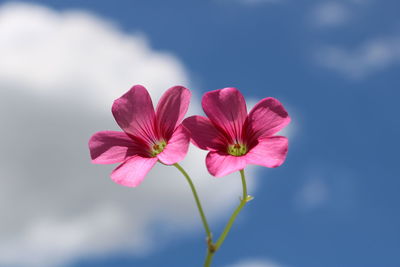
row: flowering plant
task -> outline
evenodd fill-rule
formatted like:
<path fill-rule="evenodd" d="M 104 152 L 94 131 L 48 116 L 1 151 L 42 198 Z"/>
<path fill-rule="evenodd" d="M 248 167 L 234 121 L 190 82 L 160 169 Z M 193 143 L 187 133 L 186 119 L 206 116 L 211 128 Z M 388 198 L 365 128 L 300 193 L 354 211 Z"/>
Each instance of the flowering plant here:
<path fill-rule="evenodd" d="M 290 122 L 290 118 L 283 106 L 279 101 L 271 97 L 263 99 L 257 103 L 251 111 L 247 114 L 246 102 L 242 94 L 236 88 L 226 88 L 212 91 L 205 94 L 202 99 L 202 106 L 207 117 L 199 116 L 193 116 L 183 120 L 189 105 L 191 93 L 187 88 L 180 86 L 175 86 L 167 90 L 161 98 L 155 110 L 151 99 L 146 89 L 142 86 L 136 85 L 115 101 L 112 107 L 112 112 L 116 121 L 124 132 L 108 131 L 103 131 L 94 134 L 89 141 L 89 146 L 92 162 L 98 164 L 122 163 L 111 173 L 112 180 L 121 185 L 133 187 L 138 186 L 152 167 L 158 162 L 168 165 L 173 165 L 182 173 L 188 182 L 193 194 L 207 237 L 207 254 L 204 265 L 206 267 L 211 266 L 212 259 L 224 241 L 240 211 L 253 197 L 248 195 L 244 170 L 248 163 L 273 168 L 280 166 L 285 160 L 288 149 L 288 141 L 286 137 L 274 135 Z M 216 177 L 221 177 L 239 170 L 242 182 L 243 194 L 239 204 L 233 213 L 219 238 L 214 241 L 213 237 L 194 184 L 185 170 L 178 164 L 186 155 L 190 141 L 198 148 L 209 151 L 206 158 L 206 165 L 210 174 Z"/>

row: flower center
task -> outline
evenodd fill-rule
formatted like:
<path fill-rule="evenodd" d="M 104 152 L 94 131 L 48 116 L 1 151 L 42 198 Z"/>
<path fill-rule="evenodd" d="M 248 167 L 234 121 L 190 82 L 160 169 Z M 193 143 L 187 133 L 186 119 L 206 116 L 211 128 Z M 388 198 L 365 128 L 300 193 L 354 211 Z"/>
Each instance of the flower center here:
<path fill-rule="evenodd" d="M 153 145 L 151 149 L 151 155 L 154 157 L 159 154 L 163 151 L 167 144 L 164 140 L 160 140 L 160 141 Z"/>
<path fill-rule="evenodd" d="M 237 144 L 229 145 L 228 148 L 228 152 L 230 155 L 237 156 L 241 156 L 246 154 L 247 152 L 247 146 L 243 144 L 235 143 Z"/>

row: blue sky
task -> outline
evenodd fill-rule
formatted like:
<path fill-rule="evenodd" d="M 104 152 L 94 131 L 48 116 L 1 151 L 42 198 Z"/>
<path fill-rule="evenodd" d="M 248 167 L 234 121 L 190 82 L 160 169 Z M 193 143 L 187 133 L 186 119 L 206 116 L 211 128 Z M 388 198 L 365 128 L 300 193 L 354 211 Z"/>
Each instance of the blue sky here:
<path fill-rule="evenodd" d="M 266 262 L 273 262 L 276 266 L 310 267 L 331 266 L 400 266 L 400 216 L 398 207 L 400 202 L 398 155 L 400 127 L 398 100 L 400 96 L 400 20 L 398 16 L 400 2 L 395 0 L 338 0 L 300 1 L 290 0 L 262 1 L 229 0 L 185 1 L 50 1 L 26 1 L 60 11 L 80 9 L 112 22 L 125 34 L 144 34 L 153 50 L 171 53 L 182 62 L 198 95 L 210 90 L 231 86 L 237 87 L 248 98 L 255 101 L 268 96 L 279 98 L 288 109 L 292 119 L 289 153 L 286 163 L 278 169 L 260 169 L 257 173 L 258 184 L 254 191 L 255 200 L 247 205 L 222 248 L 216 255 L 214 265 L 226 267 L 242 261 L 255 259 Z M 73 260 L 68 267 L 111 266 L 199 266 L 204 257 L 204 234 L 200 229 L 175 238 L 142 256 L 119 253 Z M 214 232 L 220 231 L 229 212 L 213 223 Z M 154 232 L 162 231 L 163 223 L 155 223 Z"/>

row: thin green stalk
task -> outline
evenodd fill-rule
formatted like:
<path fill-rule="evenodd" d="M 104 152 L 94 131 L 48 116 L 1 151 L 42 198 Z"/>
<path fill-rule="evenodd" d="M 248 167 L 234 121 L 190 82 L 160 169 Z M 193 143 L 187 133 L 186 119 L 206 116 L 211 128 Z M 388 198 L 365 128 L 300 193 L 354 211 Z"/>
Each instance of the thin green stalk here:
<path fill-rule="evenodd" d="M 238 206 L 231 216 L 221 235 L 215 244 L 215 250 L 218 250 L 221 246 L 229 232 L 237 216 L 240 212 L 241 210 L 248 201 L 251 200 L 251 197 L 247 195 L 247 187 L 245 177 L 244 170 L 240 170 L 241 178 L 242 182 L 243 192 L 242 198 L 239 205 Z"/>
<path fill-rule="evenodd" d="M 244 170 L 240 170 L 243 192 L 242 198 L 239 205 L 235 210 L 231 216 L 221 235 L 215 244 L 213 244 L 211 231 L 206 218 L 198 196 L 197 192 L 193 183 L 189 176 L 183 168 L 177 163 L 173 165 L 184 175 L 191 189 L 203 223 L 203 225 L 207 235 L 207 246 L 208 244 L 207 254 L 204 265 L 204 267 L 210 267 L 215 253 L 221 246 L 229 232 L 237 216 L 246 203 L 252 199 L 252 197 L 247 195 L 247 187 L 245 177 Z"/>
<path fill-rule="evenodd" d="M 210 251 L 209 249 L 207 255 L 204 265 L 204 267 L 210 267 L 211 265 L 211 264 L 213 257 L 215 254 L 214 252 L 210 252 Z"/>
<path fill-rule="evenodd" d="M 211 265 L 212 260 L 215 253 L 221 246 L 228 234 L 237 216 L 246 203 L 252 199 L 252 197 L 247 194 L 247 187 L 245 177 L 244 170 L 240 170 L 242 184 L 243 192 L 242 198 L 239 205 L 235 210 L 231 216 L 221 235 L 215 244 L 209 241 L 207 255 L 205 262 L 204 267 L 210 267 Z"/>
<path fill-rule="evenodd" d="M 201 219 L 207 235 L 207 240 L 208 244 L 212 243 L 212 235 L 205 215 L 200 201 L 194 185 L 191 179 L 184 169 L 177 163 L 174 164 L 174 165 L 185 177 L 192 191 L 198 209 L 201 217 Z"/>

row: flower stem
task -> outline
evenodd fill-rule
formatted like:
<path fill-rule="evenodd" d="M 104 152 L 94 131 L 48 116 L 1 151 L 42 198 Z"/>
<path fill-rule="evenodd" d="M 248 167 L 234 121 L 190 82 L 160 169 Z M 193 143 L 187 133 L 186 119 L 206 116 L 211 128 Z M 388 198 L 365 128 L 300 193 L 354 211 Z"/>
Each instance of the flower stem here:
<path fill-rule="evenodd" d="M 253 198 L 247 194 L 247 187 L 245 178 L 244 169 L 240 170 L 243 192 L 243 194 L 239 206 L 235 210 L 231 216 L 229 220 L 222 233 L 215 244 L 213 243 L 212 239 L 212 235 L 206 218 L 194 185 L 188 174 L 186 172 L 178 163 L 174 164 L 174 165 L 185 177 L 189 184 L 196 202 L 207 236 L 207 246 L 208 246 L 206 259 L 205 260 L 204 267 L 210 267 L 212 262 L 213 257 L 215 253 L 221 246 L 228 234 L 237 216 L 246 203 Z"/>
<path fill-rule="evenodd" d="M 247 193 L 247 187 L 245 178 L 244 169 L 240 170 L 241 177 L 243 190 L 243 194 L 240 203 L 231 216 L 221 235 L 215 244 L 215 250 L 218 250 L 221 246 L 229 232 L 237 216 L 246 203 L 252 199 L 252 197 L 248 196 Z"/>
<path fill-rule="evenodd" d="M 193 195 L 195 199 L 196 204 L 200 214 L 203 225 L 207 235 L 207 242 L 208 244 L 212 244 L 212 235 L 205 215 L 200 201 L 196 190 L 194 185 L 191 179 L 185 170 L 177 163 L 174 164 L 174 165 L 185 177 L 192 191 Z"/>
<path fill-rule="evenodd" d="M 211 265 L 212 260 L 215 253 L 221 246 L 228 234 L 237 216 L 246 203 L 252 199 L 252 197 L 247 194 L 247 188 L 244 171 L 243 169 L 240 171 L 242 183 L 243 193 L 239 206 L 237 207 L 231 216 L 229 220 L 222 233 L 215 244 L 211 242 L 209 242 L 207 256 L 205 262 L 204 267 L 210 267 Z"/>
<path fill-rule="evenodd" d="M 210 267 L 211 265 L 212 259 L 215 254 L 214 252 L 210 252 L 210 251 L 209 249 L 207 255 L 204 265 L 204 267 Z"/>

